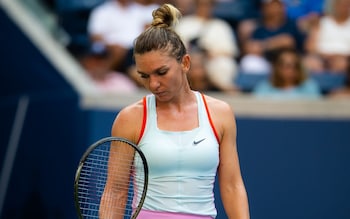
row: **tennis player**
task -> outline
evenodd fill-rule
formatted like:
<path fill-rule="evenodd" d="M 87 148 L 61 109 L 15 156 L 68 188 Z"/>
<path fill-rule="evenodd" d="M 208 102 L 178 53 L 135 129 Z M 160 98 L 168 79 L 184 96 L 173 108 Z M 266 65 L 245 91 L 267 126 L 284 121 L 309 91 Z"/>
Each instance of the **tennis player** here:
<path fill-rule="evenodd" d="M 211 219 L 216 217 L 217 213 L 214 202 L 213 185 L 218 173 L 221 197 L 228 219 L 249 219 L 248 200 L 240 169 L 236 145 L 236 125 L 233 111 L 227 103 L 209 96 L 204 95 L 191 89 L 187 77 L 191 64 L 191 60 L 180 37 L 174 32 L 174 26 L 178 21 L 181 15 L 178 9 L 169 4 L 165 4 L 153 12 L 153 24 L 134 41 L 134 53 L 136 68 L 144 86 L 152 93 L 136 103 L 122 109 L 115 120 L 112 129 L 112 135 L 126 138 L 137 144 L 146 156 L 149 168 L 149 181 L 147 195 L 141 211 L 137 218 L 146 219 L 160 219 L 164 218 L 185 219 Z M 106 187 L 111 186 L 113 180 L 108 180 Z M 101 213 L 100 218 L 104 218 Z"/>

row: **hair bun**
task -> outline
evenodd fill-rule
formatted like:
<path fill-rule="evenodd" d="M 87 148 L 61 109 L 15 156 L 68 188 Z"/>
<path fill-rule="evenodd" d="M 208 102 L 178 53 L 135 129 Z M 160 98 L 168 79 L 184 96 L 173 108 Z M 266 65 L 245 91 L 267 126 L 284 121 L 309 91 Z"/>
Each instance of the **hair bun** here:
<path fill-rule="evenodd" d="M 181 14 L 179 10 L 172 5 L 170 4 L 163 4 L 162 6 L 157 9 L 153 11 L 152 15 L 153 17 L 153 21 L 151 25 L 154 27 L 165 28 L 172 28 L 178 23 L 180 18 L 181 18 Z"/>

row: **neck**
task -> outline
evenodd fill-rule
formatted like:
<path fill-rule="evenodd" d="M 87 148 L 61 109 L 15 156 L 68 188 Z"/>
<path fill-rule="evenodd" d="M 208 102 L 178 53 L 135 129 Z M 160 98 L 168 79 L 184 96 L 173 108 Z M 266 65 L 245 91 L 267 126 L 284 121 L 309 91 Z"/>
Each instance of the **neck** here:
<path fill-rule="evenodd" d="M 285 19 L 281 17 L 267 17 L 264 22 L 267 27 L 270 28 L 276 28 L 282 25 L 285 21 Z"/>
<path fill-rule="evenodd" d="M 196 103 L 196 97 L 193 91 L 191 90 L 187 90 L 184 92 L 182 92 L 182 94 L 176 96 L 169 101 L 165 102 L 158 102 L 157 100 L 156 104 L 158 109 L 161 108 L 165 110 L 169 110 L 170 109 L 179 112 L 185 111 L 186 107 L 188 106 L 195 101 Z"/>
<path fill-rule="evenodd" d="M 339 14 L 334 16 L 334 20 L 338 23 L 342 23 L 346 21 L 347 21 L 347 20 L 349 17 L 349 15 L 345 15 Z"/>

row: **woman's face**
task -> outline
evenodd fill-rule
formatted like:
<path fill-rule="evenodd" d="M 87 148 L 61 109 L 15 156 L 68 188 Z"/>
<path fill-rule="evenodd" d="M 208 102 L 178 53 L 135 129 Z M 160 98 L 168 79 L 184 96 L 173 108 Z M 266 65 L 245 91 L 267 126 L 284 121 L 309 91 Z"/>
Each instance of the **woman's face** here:
<path fill-rule="evenodd" d="M 343 16 L 346 17 L 350 16 L 350 0 L 336 0 L 336 2 L 335 0 L 333 4 L 334 6 L 334 13 L 339 16 Z"/>
<path fill-rule="evenodd" d="M 174 57 L 169 56 L 168 52 L 156 51 L 151 51 L 144 54 L 135 54 L 136 69 L 141 78 L 144 87 L 154 94 L 159 101 L 169 101 L 181 92 L 187 85 L 188 88 L 188 83 L 186 75 L 189 70 L 190 64 L 190 59 L 188 55 L 184 55 L 180 64 Z"/>
<path fill-rule="evenodd" d="M 283 3 L 280 1 L 270 1 L 272 2 L 264 3 L 263 3 L 262 7 L 262 11 L 264 15 L 264 17 L 284 17 L 285 15 L 285 9 Z"/>
<path fill-rule="evenodd" d="M 296 54 L 290 53 L 283 53 L 279 58 L 279 60 L 277 64 L 277 71 L 279 74 L 282 81 L 286 84 L 293 84 L 295 83 L 299 73 L 298 70 L 298 58 Z"/>

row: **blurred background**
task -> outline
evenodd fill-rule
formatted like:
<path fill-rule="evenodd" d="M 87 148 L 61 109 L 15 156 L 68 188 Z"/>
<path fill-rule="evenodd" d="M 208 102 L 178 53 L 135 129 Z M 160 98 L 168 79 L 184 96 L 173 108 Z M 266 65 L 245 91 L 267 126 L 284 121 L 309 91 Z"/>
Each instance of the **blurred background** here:
<path fill-rule="evenodd" d="M 81 156 L 90 144 L 103 137 L 109 136 L 112 123 L 121 108 L 142 98 L 147 92 L 141 86 L 135 74 L 132 52 L 132 41 L 152 21 L 151 12 L 161 3 L 172 3 L 180 9 L 183 15 L 176 30 L 183 39 L 192 57 L 192 67 L 188 76 L 192 88 L 227 101 L 235 111 L 238 130 L 238 149 L 243 177 L 246 185 L 250 204 L 251 218 L 270 219 L 350 218 L 350 136 L 350 0 L 216 0 L 49 0 L 0 0 L 1 43 L 0 58 L 0 218 L 7 219 L 31 218 L 66 219 L 76 218 L 73 193 L 74 176 Z M 217 187 L 214 192 L 217 199 L 218 219 L 226 218 Z"/>

